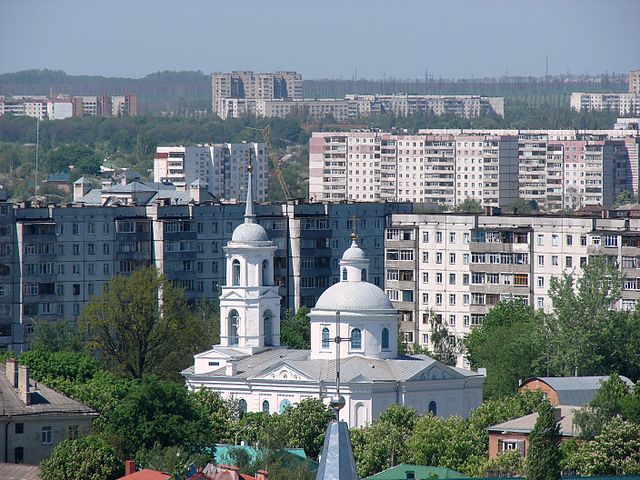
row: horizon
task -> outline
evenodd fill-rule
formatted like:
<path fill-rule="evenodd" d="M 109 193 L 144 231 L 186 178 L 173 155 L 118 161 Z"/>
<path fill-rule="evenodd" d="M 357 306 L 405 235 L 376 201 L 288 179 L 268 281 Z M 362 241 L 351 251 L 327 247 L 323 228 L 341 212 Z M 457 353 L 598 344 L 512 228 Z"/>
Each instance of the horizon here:
<path fill-rule="evenodd" d="M 473 0 L 443 1 L 403 0 L 390 5 L 382 0 L 371 0 L 365 3 L 327 0 L 320 5 L 289 0 L 240 0 L 232 4 L 192 0 L 187 8 L 169 0 L 114 0 L 108 9 L 84 0 L 61 0 L 57 2 L 26 0 L 21 2 L 4 2 L 0 7 L 0 72 L 9 73 L 33 69 L 63 70 L 70 75 L 104 76 L 118 78 L 142 78 L 150 72 L 175 71 L 218 71 L 249 70 L 258 71 L 291 70 L 299 72 L 308 80 L 337 79 L 424 79 L 426 75 L 436 79 L 464 79 L 538 77 L 562 75 L 591 75 L 595 72 L 622 74 L 639 67 L 636 19 L 640 13 L 640 1 L 620 0 L 611 9 L 600 0 L 540 0 L 533 6 L 507 0 L 494 0 L 487 5 Z M 27 17 L 29 29 L 14 19 Z"/>

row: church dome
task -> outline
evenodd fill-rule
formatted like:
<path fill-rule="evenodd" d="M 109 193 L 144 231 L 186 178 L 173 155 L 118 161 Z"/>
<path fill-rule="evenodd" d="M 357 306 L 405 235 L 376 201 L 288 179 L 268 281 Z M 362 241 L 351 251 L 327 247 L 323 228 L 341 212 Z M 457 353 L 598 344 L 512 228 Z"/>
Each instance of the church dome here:
<path fill-rule="evenodd" d="M 320 297 L 316 303 L 314 310 L 338 310 L 342 312 L 354 311 L 377 310 L 389 310 L 395 313 L 395 310 L 385 292 L 375 285 L 367 282 L 338 282 L 326 290 Z"/>
<path fill-rule="evenodd" d="M 265 229 L 260 224 L 256 223 L 245 222 L 236 227 L 232 235 L 232 241 L 245 243 L 246 242 L 268 241 L 269 240 Z"/>
<path fill-rule="evenodd" d="M 364 251 L 357 245 L 354 240 L 351 245 L 344 253 L 341 260 L 364 260 L 366 259 Z"/>

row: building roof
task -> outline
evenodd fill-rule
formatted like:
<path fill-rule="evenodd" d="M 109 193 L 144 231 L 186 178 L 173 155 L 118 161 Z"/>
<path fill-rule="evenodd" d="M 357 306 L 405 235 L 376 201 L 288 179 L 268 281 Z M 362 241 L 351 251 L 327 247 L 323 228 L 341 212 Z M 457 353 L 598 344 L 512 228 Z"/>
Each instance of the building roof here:
<path fill-rule="evenodd" d="M 356 469 L 354 457 L 347 424 L 342 421 L 330 421 L 325 434 L 325 439 L 317 474 L 317 479 L 328 480 L 359 480 Z"/>
<path fill-rule="evenodd" d="M 41 383 L 30 380 L 31 401 L 31 405 L 26 405 L 18 396 L 17 389 L 12 386 L 6 375 L 6 364 L 0 364 L 0 416 L 41 415 L 66 415 L 89 416 L 98 416 L 97 412 L 88 407 L 49 388 Z"/>
<path fill-rule="evenodd" d="M 499 433 L 505 432 L 514 433 L 529 434 L 534 427 L 538 417 L 538 413 L 533 413 L 512 420 L 491 426 L 486 429 L 490 432 Z M 560 405 L 556 408 L 560 409 L 560 419 L 559 423 L 561 436 L 570 437 L 578 436 L 579 430 L 573 423 L 574 416 L 575 412 L 580 411 L 582 407 L 574 406 Z"/>
<path fill-rule="evenodd" d="M 232 456 L 230 456 L 230 452 L 237 449 L 243 450 L 253 459 L 257 458 L 259 451 L 258 449 L 245 445 L 236 445 L 216 444 L 215 447 L 211 448 L 213 454 L 216 461 L 223 464 L 230 464 L 233 460 Z M 303 448 L 286 448 L 281 450 L 286 457 L 294 457 L 299 460 L 307 460 L 307 456 Z"/>
<path fill-rule="evenodd" d="M 74 185 L 86 184 L 90 184 L 91 183 L 86 177 L 82 176 L 74 182 Z"/>
<path fill-rule="evenodd" d="M 154 470 L 147 469 L 143 469 L 135 472 L 131 474 L 121 477 L 117 480 L 168 480 L 173 477 L 169 474 L 165 473 Z"/>
<path fill-rule="evenodd" d="M 438 478 L 439 479 L 464 478 L 470 478 L 462 474 L 449 468 L 429 466 L 405 464 L 401 464 L 365 478 L 364 480 L 406 480 L 408 472 L 413 472 L 416 479 Z"/>
<path fill-rule="evenodd" d="M 362 260 L 366 259 L 364 251 L 358 246 L 355 240 L 353 240 L 351 245 L 344 253 L 342 257 L 343 260 Z"/>
<path fill-rule="evenodd" d="M 49 175 L 46 179 L 45 182 L 53 182 L 68 183 L 69 181 L 69 174 L 64 172 L 60 172 Z"/>
<path fill-rule="evenodd" d="M 324 291 L 316 303 L 313 311 L 322 310 L 338 310 L 342 312 L 357 311 L 365 311 L 384 310 L 397 315 L 397 311 L 393 306 L 386 293 L 376 285 L 365 281 L 357 282 L 342 281 L 335 284 Z"/>
<path fill-rule="evenodd" d="M 194 379 L 199 377 L 208 378 L 217 377 L 249 380 L 262 379 L 274 379 L 292 381 L 335 382 L 335 360 L 310 359 L 310 350 L 296 350 L 284 348 L 274 348 L 252 355 L 248 355 L 237 361 L 235 374 L 231 377 L 227 376 L 225 367 L 217 368 L 205 374 L 195 374 L 193 365 L 183 371 L 183 375 Z M 483 375 L 479 373 L 454 369 L 424 355 L 404 356 L 393 359 L 381 359 L 366 357 L 359 355 L 352 355 L 341 360 L 340 377 L 342 383 L 364 383 L 409 381 L 442 380 L 481 376 Z M 197 355 L 205 357 L 219 352 L 219 346 Z M 279 376 L 284 369 L 288 372 L 286 378 Z"/>
<path fill-rule="evenodd" d="M 540 381 L 548 385 L 555 391 L 558 397 L 558 403 L 561 405 L 569 405 L 580 406 L 589 403 L 594 397 L 602 382 L 610 377 L 608 376 L 582 376 L 580 377 L 535 377 L 527 380 L 522 384 L 520 388 L 531 382 Z M 631 387 L 634 385 L 632 381 L 626 377 L 622 376 L 620 378 Z"/>
<path fill-rule="evenodd" d="M 39 466 L 19 464 L 4 463 L 0 463 L 0 478 L 4 480 L 39 480 L 41 479 Z"/>

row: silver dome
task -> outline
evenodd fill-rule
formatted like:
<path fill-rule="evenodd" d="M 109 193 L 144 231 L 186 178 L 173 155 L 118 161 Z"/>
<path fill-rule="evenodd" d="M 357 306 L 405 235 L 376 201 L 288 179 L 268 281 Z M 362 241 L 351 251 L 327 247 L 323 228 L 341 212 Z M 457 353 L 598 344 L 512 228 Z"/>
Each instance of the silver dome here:
<path fill-rule="evenodd" d="M 236 227 L 232 235 L 232 242 L 261 242 L 269 240 L 266 230 L 258 223 L 244 222 Z"/>
<path fill-rule="evenodd" d="M 389 314 L 396 311 L 385 292 L 375 285 L 368 282 L 349 282 L 343 281 L 335 284 L 327 289 L 320 297 L 316 303 L 314 310 L 338 310 L 347 312 L 352 311 L 375 310 L 390 310 Z"/>

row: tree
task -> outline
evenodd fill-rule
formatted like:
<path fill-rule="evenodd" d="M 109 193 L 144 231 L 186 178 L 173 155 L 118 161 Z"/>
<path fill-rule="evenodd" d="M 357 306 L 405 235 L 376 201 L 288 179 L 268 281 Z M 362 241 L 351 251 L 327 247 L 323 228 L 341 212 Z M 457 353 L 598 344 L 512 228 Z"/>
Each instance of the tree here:
<path fill-rule="evenodd" d="M 298 349 L 310 349 L 310 321 L 308 316 L 309 310 L 306 306 L 302 306 L 293 317 L 287 317 L 281 322 L 280 333 L 281 343 L 291 348 Z"/>
<path fill-rule="evenodd" d="M 516 215 L 530 215 L 533 211 L 538 211 L 538 207 L 537 202 L 533 201 L 529 201 L 519 198 L 517 198 L 507 207 L 506 212 Z"/>
<path fill-rule="evenodd" d="M 158 471 L 167 472 L 174 476 L 183 478 L 190 464 L 194 465 L 198 468 L 202 468 L 206 466 L 211 459 L 210 455 L 186 451 L 183 447 L 178 446 L 163 447 L 156 443 L 153 448 L 139 450 L 135 457 L 136 463 L 139 467 Z"/>
<path fill-rule="evenodd" d="M 553 277 L 550 282 L 549 294 L 553 302 L 554 314 L 546 319 L 547 368 L 550 374 L 563 376 L 580 375 L 593 375 L 609 373 L 603 365 L 609 355 L 613 354 L 619 345 L 603 344 L 603 340 L 609 338 L 606 334 L 609 330 L 614 315 L 610 306 L 621 297 L 622 275 L 615 265 L 602 256 L 592 256 L 584 269 L 574 288 L 574 277 L 566 272 L 560 279 Z"/>
<path fill-rule="evenodd" d="M 640 425 L 629 422 L 616 417 L 607 422 L 600 434 L 590 441 L 581 443 L 568 463 L 580 475 L 613 475 L 640 474 Z"/>
<path fill-rule="evenodd" d="M 484 210 L 481 202 L 475 199 L 471 198 L 467 198 L 458 204 L 453 210 L 457 213 L 465 213 L 467 214 L 482 213 Z"/>
<path fill-rule="evenodd" d="M 34 350 L 55 352 L 60 351 L 80 351 L 82 347 L 81 340 L 76 328 L 68 320 L 61 320 L 54 322 L 38 319 L 35 323 L 34 333 L 30 336 L 30 349 Z"/>
<path fill-rule="evenodd" d="M 284 424 L 287 435 L 287 446 L 291 448 L 296 447 L 302 447 L 309 458 L 316 459 L 322 451 L 327 424 L 334 418 L 334 412 L 319 399 L 315 398 L 311 398 L 303 400 L 294 406 L 287 407 L 281 415 L 280 421 Z"/>
<path fill-rule="evenodd" d="M 483 367 L 487 369 L 487 379 L 485 383 L 484 393 L 487 398 L 513 394 L 518 387 L 518 380 L 534 376 L 539 372 L 544 354 L 541 313 L 516 300 L 501 301 L 487 314 L 481 326 L 473 329 L 464 341 L 472 367 Z"/>
<path fill-rule="evenodd" d="M 35 379 L 53 387 L 65 381 L 73 384 L 84 383 L 95 376 L 100 368 L 98 362 L 91 356 L 86 353 L 69 351 L 51 352 L 33 349 L 23 353 L 19 357 L 19 363 L 30 366 L 30 375 Z"/>
<path fill-rule="evenodd" d="M 76 440 L 65 440 L 55 447 L 51 456 L 43 461 L 41 465 L 41 475 L 43 480 L 113 480 L 124 474 L 123 464 L 118 458 L 113 448 L 108 445 L 103 439 L 93 436 L 89 436 Z"/>
<path fill-rule="evenodd" d="M 71 165 L 76 170 L 82 174 L 97 174 L 100 166 L 100 160 L 96 153 L 94 148 L 80 143 L 69 143 L 61 146 L 49 152 L 44 163 L 45 170 L 50 173 L 64 172 L 68 172 Z"/>
<path fill-rule="evenodd" d="M 624 190 L 617 195 L 615 199 L 614 206 L 618 206 L 630 204 L 638 202 L 638 198 L 632 192 L 628 190 Z"/>
<path fill-rule="evenodd" d="M 88 304 L 79 320 L 79 326 L 90 350 L 94 351 L 105 365 L 124 375 L 139 379 L 148 372 L 166 378 L 175 377 L 176 371 L 187 366 L 194 354 L 209 345 L 209 336 L 201 319 L 191 314 L 183 291 L 174 287 L 164 275 L 159 275 L 154 267 L 138 269 L 129 276 L 113 276 L 102 295 L 94 296 Z"/>
<path fill-rule="evenodd" d="M 510 450 L 508 451 L 500 452 L 495 458 L 488 460 L 484 468 L 487 477 L 524 477 L 526 472 L 526 461 L 518 450 Z"/>
<path fill-rule="evenodd" d="M 559 419 L 556 415 L 556 409 L 547 402 L 543 402 L 538 411 L 538 417 L 534 427 L 529 435 L 529 445 L 527 461 L 528 470 L 527 479 L 532 480 L 559 480 L 561 476 L 561 462 L 560 441 L 561 437 L 558 423 Z"/>

